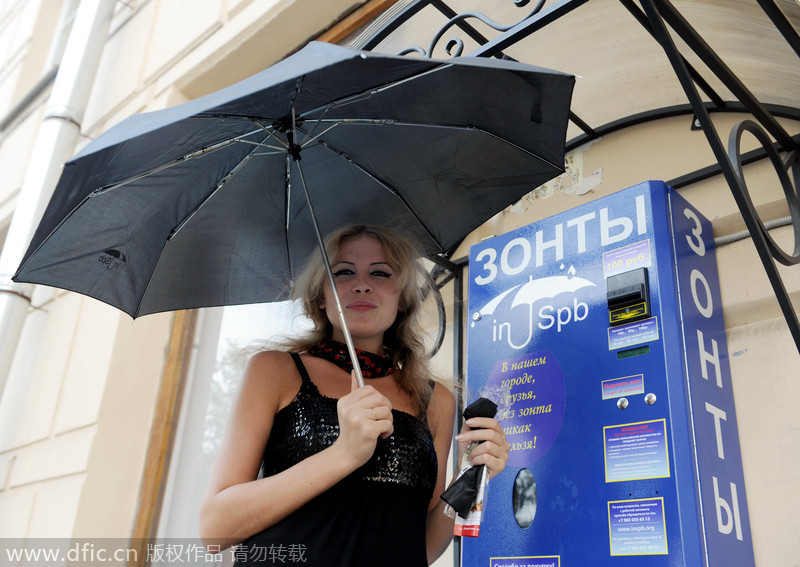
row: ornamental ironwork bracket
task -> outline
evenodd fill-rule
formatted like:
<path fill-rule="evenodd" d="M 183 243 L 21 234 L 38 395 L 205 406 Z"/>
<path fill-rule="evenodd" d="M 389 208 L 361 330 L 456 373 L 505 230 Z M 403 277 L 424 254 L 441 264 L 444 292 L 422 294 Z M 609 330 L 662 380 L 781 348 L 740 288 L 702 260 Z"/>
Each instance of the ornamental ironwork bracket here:
<path fill-rule="evenodd" d="M 790 266 L 800 263 L 800 160 L 800 147 L 771 114 L 742 83 L 672 5 L 668 0 L 640 0 L 644 11 L 682 86 L 726 180 L 753 241 L 797 348 L 800 353 L 800 323 L 775 262 Z M 795 245 L 792 253 L 787 253 L 775 243 L 755 208 L 750 197 L 742 167 L 741 139 L 744 132 L 748 132 L 756 138 L 766 152 L 780 180 L 790 211 Z M 759 121 L 746 120 L 734 126 L 729 136 L 727 151 L 712 122 L 710 116 L 685 63 L 667 29 L 667 24 L 676 32 Z M 773 143 L 766 131 L 770 132 L 777 142 Z M 760 5 L 770 4 L 769 0 L 761 0 Z M 787 155 L 782 159 L 778 149 Z"/>
<path fill-rule="evenodd" d="M 435 33 L 427 49 L 417 46 L 408 47 L 397 54 L 404 55 L 416 53 L 424 57 L 431 58 L 436 47 L 449 30 L 457 26 L 471 37 L 481 43 L 488 41 L 469 24 L 470 20 L 477 20 L 497 31 L 506 32 L 514 28 L 519 22 L 512 24 L 501 24 L 481 13 L 472 11 L 456 14 L 439 3 L 440 10 L 451 18 Z M 452 36 L 447 41 L 444 48 L 446 53 L 452 57 L 457 57 L 462 55 L 464 47 L 464 40 L 458 36 Z M 542 10 L 546 0 L 539 0 L 536 4 L 520 21 L 524 21 Z M 525 7 L 530 0 L 510 0 L 518 7 Z"/>

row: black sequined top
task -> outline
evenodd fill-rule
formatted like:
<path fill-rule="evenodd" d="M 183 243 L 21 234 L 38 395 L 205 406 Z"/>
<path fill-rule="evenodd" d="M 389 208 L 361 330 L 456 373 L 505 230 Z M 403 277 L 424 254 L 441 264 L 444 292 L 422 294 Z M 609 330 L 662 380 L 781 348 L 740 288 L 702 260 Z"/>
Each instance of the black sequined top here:
<path fill-rule="evenodd" d="M 425 422 L 405 412 L 393 410 L 394 433 L 386 439 L 379 439 L 373 457 L 363 466 L 277 524 L 247 539 L 235 553 L 238 565 L 266 565 L 299 563 L 309 566 L 382 566 L 422 567 L 427 565 L 425 530 L 427 507 L 435 488 L 437 473 L 437 458 L 431 434 Z M 297 355 L 293 356 L 303 381 L 295 400 L 276 414 L 262 464 L 262 476 L 276 474 L 333 444 L 338 436 L 337 400 L 321 395 Z"/>

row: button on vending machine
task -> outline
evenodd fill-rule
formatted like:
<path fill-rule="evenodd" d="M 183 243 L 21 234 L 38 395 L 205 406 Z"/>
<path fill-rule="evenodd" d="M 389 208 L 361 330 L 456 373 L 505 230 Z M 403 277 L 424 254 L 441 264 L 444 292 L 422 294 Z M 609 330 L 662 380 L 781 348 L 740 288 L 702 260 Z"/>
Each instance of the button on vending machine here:
<path fill-rule="evenodd" d="M 471 400 L 483 394 L 495 398 L 501 407 L 501 423 L 511 447 L 507 469 L 489 483 L 478 538 L 462 538 L 462 564 L 468 567 L 656 566 L 750 566 L 754 564 L 711 226 L 695 208 L 662 182 L 652 180 L 473 246 L 470 251 L 468 308 L 469 314 L 466 391 Z"/>

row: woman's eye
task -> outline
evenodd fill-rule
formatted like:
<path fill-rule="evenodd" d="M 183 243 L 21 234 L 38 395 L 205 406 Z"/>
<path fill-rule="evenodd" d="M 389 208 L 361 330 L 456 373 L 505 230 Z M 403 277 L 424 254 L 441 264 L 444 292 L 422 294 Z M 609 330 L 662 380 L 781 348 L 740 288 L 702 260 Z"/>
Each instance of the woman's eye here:
<path fill-rule="evenodd" d="M 385 278 L 389 278 L 393 275 L 391 273 L 381 270 L 376 270 L 370 273 L 374 277 Z"/>
<path fill-rule="evenodd" d="M 334 277 L 337 277 L 350 276 L 354 274 L 354 271 L 348 268 L 343 268 L 333 272 Z"/>

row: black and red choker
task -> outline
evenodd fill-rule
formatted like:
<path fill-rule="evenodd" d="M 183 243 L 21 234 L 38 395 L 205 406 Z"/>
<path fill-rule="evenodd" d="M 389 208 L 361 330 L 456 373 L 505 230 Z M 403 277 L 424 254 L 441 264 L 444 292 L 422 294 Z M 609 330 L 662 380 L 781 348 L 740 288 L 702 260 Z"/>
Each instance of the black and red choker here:
<path fill-rule="evenodd" d="M 354 369 L 346 344 L 333 340 L 327 340 L 309 348 L 307 352 L 313 356 L 321 358 L 333 363 L 349 373 Z M 392 358 L 388 355 L 380 355 L 366 351 L 355 349 L 364 378 L 378 378 L 392 374 L 393 370 Z"/>

